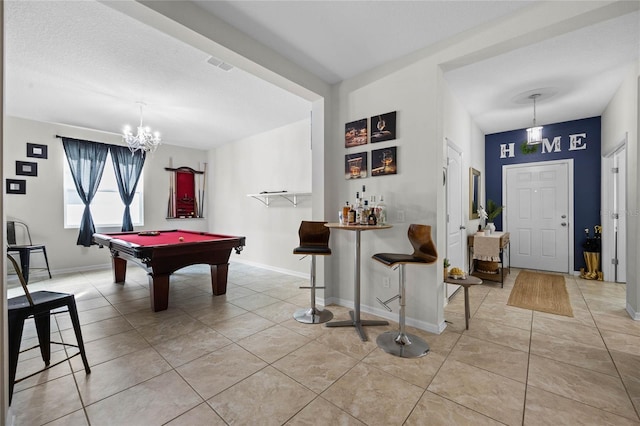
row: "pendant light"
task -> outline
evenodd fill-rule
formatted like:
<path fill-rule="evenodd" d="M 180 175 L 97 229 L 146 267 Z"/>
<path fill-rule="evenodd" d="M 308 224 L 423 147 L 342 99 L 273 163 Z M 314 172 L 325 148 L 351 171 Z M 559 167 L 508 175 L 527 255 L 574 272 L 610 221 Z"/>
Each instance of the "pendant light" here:
<path fill-rule="evenodd" d="M 527 133 L 527 145 L 537 145 L 542 143 L 542 132 L 543 126 L 536 126 L 536 99 L 542 95 L 538 93 L 537 94 L 533 94 L 528 97 L 533 100 L 533 127 L 526 129 Z"/>

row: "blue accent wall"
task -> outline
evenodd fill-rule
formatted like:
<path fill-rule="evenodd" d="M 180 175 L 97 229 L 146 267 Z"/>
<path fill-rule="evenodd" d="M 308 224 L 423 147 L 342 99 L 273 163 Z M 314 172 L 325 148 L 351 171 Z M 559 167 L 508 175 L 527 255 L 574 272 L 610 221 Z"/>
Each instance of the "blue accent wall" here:
<path fill-rule="evenodd" d="M 595 117 L 578 120 L 544 125 L 543 136 L 551 142 L 560 136 L 560 151 L 556 152 L 555 147 L 549 152 L 541 152 L 545 149 L 539 144 L 535 153 L 525 154 L 521 151 L 521 145 L 527 138 L 525 129 L 485 135 L 485 172 L 486 200 L 490 199 L 502 206 L 502 166 L 507 165 L 569 159 L 573 159 L 574 198 L 573 202 L 574 216 L 574 270 L 576 271 L 585 266 L 582 244 L 586 241 L 584 229 L 589 227 L 592 237 L 595 224 L 600 226 L 601 144 L 601 117 Z M 496 228 L 501 231 L 502 214 L 495 219 Z M 587 134 L 585 137 L 574 136 L 573 150 L 571 150 L 571 135 Z"/>

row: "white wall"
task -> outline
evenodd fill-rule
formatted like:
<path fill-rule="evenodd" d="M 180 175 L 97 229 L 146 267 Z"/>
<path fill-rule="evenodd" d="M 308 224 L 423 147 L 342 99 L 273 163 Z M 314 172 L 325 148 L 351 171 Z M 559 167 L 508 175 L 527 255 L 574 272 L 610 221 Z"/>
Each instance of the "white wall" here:
<path fill-rule="evenodd" d="M 5 194 L 5 215 L 8 220 L 15 219 L 23 221 L 29 225 L 33 240 L 46 245 L 52 274 L 111 265 L 108 250 L 95 246 L 87 248 L 76 245 L 78 229 L 64 229 L 63 180 L 63 163 L 66 159 L 61 139 L 54 137 L 58 135 L 113 144 L 121 144 L 123 138 L 119 135 L 57 124 L 40 122 L 13 117 L 5 117 L 4 126 L 3 166 L 5 171 L 4 178 L 26 178 L 26 195 Z M 169 166 L 169 159 L 173 157 L 173 167 L 187 166 L 197 169 L 206 156 L 204 151 L 181 148 L 170 145 L 161 145 L 155 153 L 148 156 L 144 166 L 145 224 L 140 229 L 187 229 L 207 231 L 207 221 L 202 219 L 166 220 L 169 190 L 169 173 L 163 169 Z M 16 160 L 38 162 L 38 177 L 15 176 L 15 163 Z M 48 145 L 48 159 L 26 158 L 26 142 Z M 117 232 L 121 228 L 98 228 L 97 232 Z M 40 255 L 34 258 L 34 267 L 36 261 L 40 261 Z M 205 216 L 209 215 L 209 209 L 205 206 Z"/>
<path fill-rule="evenodd" d="M 302 220 L 312 220 L 312 196 L 299 197 L 297 208 L 285 199 L 271 197 L 269 208 L 257 200 L 246 195 L 266 191 L 311 192 L 312 160 L 310 119 L 295 123 L 222 146 L 209 152 L 212 169 L 209 183 L 213 214 L 209 220 L 210 231 L 246 236 L 246 246 L 237 260 L 291 273 L 304 275 L 309 273 L 308 259 L 301 261 L 291 251 L 299 244 L 298 229 Z"/>
<path fill-rule="evenodd" d="M 397 320 L 397 312 L 390 314 L 377 304 L 376 296 L 383 300 L 397 294 L 398 273 L 370 259 L 377 252 L 407 253 L 412 250 L 407 238 L 407 228 L 412 223 L 432 225 L 432 237 L 437 241 L 438 227 L 438 205 L 437 198 L 442 186 L 442 144 L 437 140 L 438 116 L 436 67 L 430 61 L 421 61 L 370 82 L 366 77 L 352 79 L 338 86 L 337 116 L 333 127 L 332 140 L 326 146 L 330 177 L 327 203 L 334 217 L 346 200 L 354 201 L 356 192 L 366 185 L 365 197 L 383 195 L 388 208 L 388 221 L 393 225 L 393 229 L 363 232 L 361 248 L 361 307 L 364 312 L 371 312 Z M 407 323 L 432 331 L 439 331 L 444 323 L 442 311 L 442 282 L 437 277 L 443 269 L 434 264 L 427 266 L 407 266 Z M 332 230 L 332 257 L 327 260 L 331 266 L 332 276 L 327 280 L 332 284 L 329 299 L 349 307 L 353 303 L 354 249 L 354 233 L 349 231 Z M 397 139 L 348 149 L 344 147 L 344 123 L 391 111 L 397 111 Z M 347 153 L 368 152 L 370 161 L 372 150 L 397 145 L 398 174 L 394 175 L 373 177 L 360 180 L 344 180 L 344 158 Z M 383 277 L 390 277 L 391 288 L 383 288 Z M 404 221 L 399 220 L 399 213 L 404 213 Z"/>
<path fill-rule="evenodd" d="M 623 82 L 603 113 L 601 118 L 602 152 L 606 153 L 612 150 L 622 140 L 626 132 L 628 137 L 626 177 L 627 187 L 627 207 L 625 212 L 627 221 L 627 269 L 626 273 L 627 283 L 627 310 L 634 319 L 640 319 L 640 284 L 637 280 L 640 276 L 640 254 L 638 246 L 640 228 L 638 224 L 640 208 L 638 204 L 640 187 L 638 183 L 638 174 L 637 170 L 640 152 L 638 148 L 639 101 L 640 97 L 638 80 L 640 72 L 640 64 L 636 63 L 632 66 Z"/>
<path fill-rule="evenodd" d="M 462 160 L 462 207 L 464 223 L 467 235 L 472 235 L 477 229 L 480 219 L 469 219 L 469 169 L 473 168 L 481 172 L 481 189 L 480 200 L 484 200 L 485 188 L 485 175 L 484 171 L 485 155 L 484 133 L 480 130 L 462 104 L 450 89 L 446 81 L 441 81 L 441 89 L 443 96 L 443 131 L 445 138 L 451 141 L 463 151 Z M 467 239 L 463 241 L 464 248 L 464 265 L 457 266 L 466 266 L 468 261 Z M 443 167 L 446 167 L 446 157 L 447 145 L 445 139 L 443 145 Z M 445 257 L 446 244 L 442 249 L 441 257 Z M 444 210 L 446 214 L 446 205 Z"/>

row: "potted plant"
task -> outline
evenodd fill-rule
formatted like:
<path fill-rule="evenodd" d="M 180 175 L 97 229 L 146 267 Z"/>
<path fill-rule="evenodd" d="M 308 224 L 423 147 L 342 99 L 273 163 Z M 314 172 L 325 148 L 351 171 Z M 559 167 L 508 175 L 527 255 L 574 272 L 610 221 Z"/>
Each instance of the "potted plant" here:
<path fill-rule="evenodd" d="M 443 273 L 444 278 L 446 278 L 448 275 L 448 268 L 450 267 L 450 263 L 448 258 L 444 258 L 443 265 L 444 268 Z"/>
<path fill-rule="evenodd" d="M 493 200 L 489 199 L 487 202 L 486 214 L 487 216 L 487 223 L 486 227 L 493 233 L 496 228 L 493 222 L 498 215 L 500 215 L 503 209 L 503 206 L 498 206 Z"/>

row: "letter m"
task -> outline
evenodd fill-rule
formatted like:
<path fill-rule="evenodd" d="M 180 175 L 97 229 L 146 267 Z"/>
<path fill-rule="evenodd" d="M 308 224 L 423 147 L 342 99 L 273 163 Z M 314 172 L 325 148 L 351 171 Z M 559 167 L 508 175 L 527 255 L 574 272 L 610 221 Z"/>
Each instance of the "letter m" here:
<path fill-rule="evenodd" d="M 556 136 L 550 144 L 549 139 L 545 138 L 543 140 L 542 149 L 542 153 L 549 152 L 561 152 L 561 136 L 557 136 L 557 138 Z"/>

